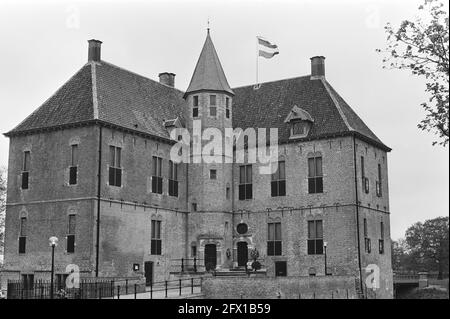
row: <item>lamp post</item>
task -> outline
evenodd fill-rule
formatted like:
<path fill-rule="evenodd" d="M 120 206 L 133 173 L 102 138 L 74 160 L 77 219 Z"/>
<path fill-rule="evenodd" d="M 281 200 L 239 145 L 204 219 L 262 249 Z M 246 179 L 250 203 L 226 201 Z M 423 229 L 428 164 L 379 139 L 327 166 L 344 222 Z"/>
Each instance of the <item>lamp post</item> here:
<path fill-rule="evenodd" d="M 55 236 L 53 236 L 49 238 L 49 244 L 52 248 L 51 261 L 51 280 L 50 295 L 50 299 L 53 299 L 54 293 L 54 254 L 55 248 L 58 244 L 58 238 Z"/>
<path fill-rule="evenodd" d="M 324 251 L 324 264 L 325 276 L 329 275 L 328 274 L 327 269 L 327 242 L 325 242 L 323 243 Z"/>

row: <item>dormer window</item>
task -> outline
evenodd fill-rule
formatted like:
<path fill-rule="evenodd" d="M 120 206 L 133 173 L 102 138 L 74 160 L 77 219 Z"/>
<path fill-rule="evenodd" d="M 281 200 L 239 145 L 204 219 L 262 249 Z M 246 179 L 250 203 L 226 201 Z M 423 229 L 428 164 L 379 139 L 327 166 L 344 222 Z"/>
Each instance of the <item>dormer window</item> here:
<path fill-rule="evenodd" d="M 314 120 L 308 112 L 302 109 L 295 105 L 294 105 L 293 109 L 289 113 L 284 122 L 290 124 L 290 138 L 302 138 L 307 136 L 311 127 L 314 122 Z"/>
<path fill-rule="evenodd" d="M 294 121 L 291 123 L 292 133 L 291 131 L 291 136 L 302 136 L 306 135 L 307 131 L 307 126 L 308 124 L 303 121 L 299 120 L 300 121 Z"/>

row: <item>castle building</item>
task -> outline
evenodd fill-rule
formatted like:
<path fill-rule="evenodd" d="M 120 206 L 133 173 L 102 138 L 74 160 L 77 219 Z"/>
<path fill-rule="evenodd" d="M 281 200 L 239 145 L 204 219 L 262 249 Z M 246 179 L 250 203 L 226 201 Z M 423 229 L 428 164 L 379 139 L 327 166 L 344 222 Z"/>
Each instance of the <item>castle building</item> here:
<path fill-rule="evenodd" d="M 49 236 L 59 237 L 59 243 L 55 250 L 56 274 L 59 281 L 65 276 L 67 264 L 77 265 L 82 276 L 117 277 L 141 276 L 154 281 L 165 280 L 178 271 L 181 259 L 186 267 L 196 266 L 199 272 L 214 269 L 220 272 L 245 266 L 256 248 L 267 276 L 355 276 L 363 286 L 367 267 L 372 264 L 380 268 L 380 296 L 392 297 L 392 281 L 387 153 L 391 151 L 365 124 L 325 79 L 325 57 L 311 57 L 311 75 L 234 88 L 229 85 L 208 31 L 207 36 L 188 88 L 184 92 L 175 88 L 175 73 L 160 73 L 158 82 L 101 60 L 101 41 L 89 40 L 88 62 L 40 107 L 5 135 L 10 138 L 6 222 L 4 279 L 38 280 L 50 277 L 50 257 Z M 177 141 L 169 136 L 172 130 L 182 127 L 193 133 L 195 122 L 223 133 L 228 129 L 277 128 L 278 132 L 277 169 L 271 174 L 260 174 L 261 163 L 248 161 L 250 149 L 245 143 L 246 163 L 237 163 L 224 154 L 222 162 L 196 162 L 191 153 L 189 163 L 175 163 L 169 153 Z M 207 142 L 201 138 L 200 145 L 205 146 Z"/>

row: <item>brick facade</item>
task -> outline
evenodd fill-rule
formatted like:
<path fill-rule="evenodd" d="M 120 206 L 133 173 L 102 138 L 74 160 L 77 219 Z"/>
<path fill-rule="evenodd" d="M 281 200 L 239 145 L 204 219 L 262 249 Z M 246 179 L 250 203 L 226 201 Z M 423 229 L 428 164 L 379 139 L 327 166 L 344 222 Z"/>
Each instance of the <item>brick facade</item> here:
<path fill-rule="evenodd" d="M 177 166 L 177 197 L 169 194 L 169 160 L 172 143 L 167 136 L 157 136 L 152 132 L 160 130 L 167 117 L 151 120 L 146 113 L 130 111 L 122 114 L 123 119 L 133 112 L 134 129 L 129 128 L 131 121 L 120 125 L 93 121 L 70 126 L 34 130 L 10 135 L 6 220 L 5 265 L 2 287 L 7 279 L 16 279 L 25 274 L 34 274 L 34 279 L 49 278 L 50 258 L 49 236 L 56 236 L 60 239 L 55 255 L 56 273 L 64 273 L 67 264 L 76 264 L 84 276 L 117 277 L 144 277 L 146 266 L 152 267 L 152 281 L 167 280 L 173 272 L 179 271 L 176 259 L 196 257 L 203 272 L 209 249 L 214 248 L 216 269 L 224 270 L 236 267 L 239 259 L 238 247 L 247 242 L 248 255 L 256 248 L 269 277 L 275 277 L 275 262 L 286 262 L 287 278 L 306 278 L 325 275 L 325 253 L 308 254 L 308 221 L 322 221 L 323 242 L 327 242 L 326 268 L 331 277 L 315 280 L 333 283 L 333 278 L 357 278 L 361 275 L 364 289 L 367 267 L 374 264 L 380 269 L 381 280 L 378 296 L 392 298 L 392 280 L 387 161 L 387 148 L 372 138 L 362 138 L 356 133 L 330 134 L 322 128 L 321 136 L 295 140 L 280 140 L 278 159 L 285 161 L 286 195 L 271 197 L 271 175 L 259 174 L 259 164 L 252 164 L 252 198 L 239 200 L 240 163 L 227 164 L 211 163 L 182 163 Z M 203 128 L 217 128 L 221 132 L 234 126 L 233 93 L 219 67 L 220 80 L 214 88 L 185 92 L 181 123 L 192 133 L 194 119 L 192 109 L 194 96 L 198 96 L 198 116 Z M 308 193 L 308 158 L 322 157 L 323 191 L 316 194 Z M 268 223 L 281 223 L 281 252 L 275 256 L 268 256 Z M 66 252 L 69 215 L 76 215 L 75 253 Z M 69 186 L 71 147 L 78 144 L 77 183 Z M 29 189 L 21 189 L 24 151 L 30 152 Z M 25 253 L 19 254 L 20 223 L 24 216 L 27 220 Z M 115 79 L 122 70 L 116 70 L 110 65 L 97 62 L 91 69 L 106 77 L 107 70 L 112 69 Z M 298 82 L 318 92 L 326 92 L 323 80 L 308 80 Z M 112 160 L 120 168 L 120 185 L 109 185 Z M 161 176 L 154 176 L 154 157 L 162 158 Z M 216 117 L 209 114 L 210 95 L 216 95 Z M 111 157 L 111 146 L 120 149 L 120 161 Z M 205 55 L 215 52 L 208 34 Z M 325 97 L 320 102 L 340 104 L 340 99 Z M 242 222 L 248 226 L 247 232 L 239 234 L 236 228 Z M 151 135 L 138 130 L 146 125 L 152 128 Z M 161 231 L 152 231 L 152 220 L 159 223 Z M 313 123 L 312 134 L 319 131 L 321 123 Z M 366 238 L 371 240 L 371 252 L 366 251 Z M 127 84 L 138 76 L 127 73 Z M 230 117 L 226 116 L 226 100 L 230 104 Z M 162 185 L 161 193 L 153 190 L 155 184 Z M 364 157 L 364 180 L 362 174 L 361 157 Z M 121 98 L 115 90 L 112 95 L 117 101 Z M 381 194 L 377 193 L 377 182 L 381 182 Z M 122 111 L 114 105 L 114 116 Z M 168 111 L 158 103 L 160 113 Z M 384 251 L 379 250 L 380 240 L 383 240 Z M 197 83 L 194 78 L 189 86 L 195 88 Z M 211 170 L 215 170 L 216 178 L 211 178 Z M 277 279 L 267 281 L 273 286 Z M 172 90 L 165 85 L 161 90 Z"/>

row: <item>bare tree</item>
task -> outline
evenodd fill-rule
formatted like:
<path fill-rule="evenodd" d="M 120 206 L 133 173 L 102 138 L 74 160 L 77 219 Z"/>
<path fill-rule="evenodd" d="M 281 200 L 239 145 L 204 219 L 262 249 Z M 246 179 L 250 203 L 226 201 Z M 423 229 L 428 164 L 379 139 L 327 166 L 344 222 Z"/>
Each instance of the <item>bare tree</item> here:
<path fill-rule="evenodd" d="M 376 50 L 388 55 L 383 59 L 384 67 L 409 70 L 415 75 L 424 77 L 426 81 L 425 92 L 429 95 L 429 99 L 421 104 L 426 113 L 426 117 L 417 125 L 420 129 L 432 132 L 438 136 L 437 140 L 432 143 L 446 146 L 449 141 L 449 22 L 448 13 L 443 9 L 444 5 L 437 0 L 425 0 L 424 5 L 419 6 L 419 11 L 423 15 L 414 21 L 404 20 L 397 30 L 391 24 L 387 24 L 385 28 L 387 35 L 387 50 Z"/>

